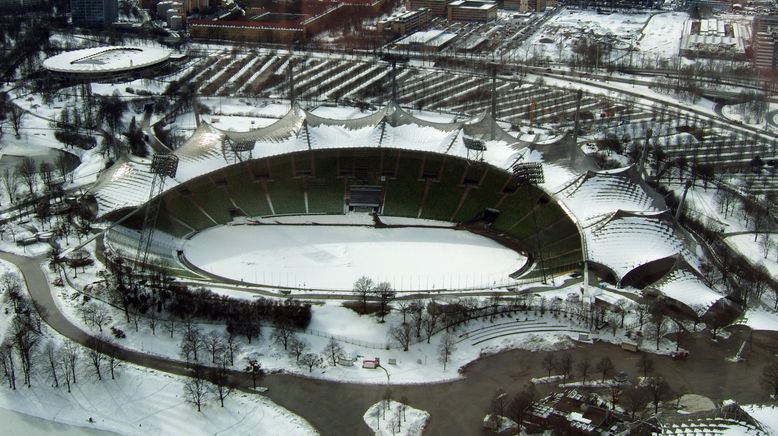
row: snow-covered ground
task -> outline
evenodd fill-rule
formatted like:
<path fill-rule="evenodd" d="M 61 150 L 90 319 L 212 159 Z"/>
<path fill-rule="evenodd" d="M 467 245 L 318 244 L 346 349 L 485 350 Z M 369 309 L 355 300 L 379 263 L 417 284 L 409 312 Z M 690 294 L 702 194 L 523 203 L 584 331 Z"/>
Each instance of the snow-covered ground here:
<path fill-rule="evenodd" d="M 48 371 L 41 365 L 33 374 L 32 387 L 21 386 L 21 381 L 17 379 L 17 391 L 10 390 L 4 382 L 0 388 L 0 408 L 47 420 L 42 422 L 10 415 L 9 420 L 3 420 L 3 434 L 13 435 L 44 434 L 59 433 L 60 424 L 103 430 L 126 435 L 158 434 L 163 435 L 210 435 L 224 433 L 275 435 L 281 434 L 312 435 L 317 432 L 304 420 L 259 395 L 236 391 L 228 397 L 223 409 L 212 397 L 200 413 L 186 402 L 184 394 L 184 377 L 174 376 L 124 363 L 116 371 L 116 379 L 110 379 L 107 368 L 103 368 L 103 381 L 98 381 L 84 354 L 78 367 L 76 381 L 69 394 L 61 379 L 59 387 L 54 387 Z M 12 318 L 12 311 L 1 310 L 0 315 L 0 332 L 6 332 Z M 65 340 L 52 330 L 44 329 L 43 342 L 61 343 Z M 13 265 L 0 260 L 0 274 L 20 274 Z M 48 425 L 46 421 L 57 422 L 55 426 Z M 79 434 L 74 428 L 68 434 Z M 3 301 L 5 308 L 10 307 L 10 303 Z"/>
<path fill-rule="evenodd" d="M 660 14 L 652 21 L 652 13 L 612 13 L 600 14 L 593 10 L 573 10 L 564 8 L 549 21 L 534 35 L 521 51 L 535 51 L 554 60 L 562 60 L 571 58 L 573 44 L 584 36 L 602 41 L 608 41 L 614 50 L 615 58 L 625 54 L 627 48 L 639 46 L 642 51 L 663 56 L 677 55 L 677 41 L 674 53 L 672 44 L 668 47 L 664 42 L 673 40 L 674 32 L 680 40 L 680 31 L 686 18 L 686 13 Z"/>
<path fill-rule="evenodd" d="M 645 54 L 650 54 L 656 56 L 660 59 L 671 59 L 679 54 L 680 39 L 683 31 L 684 23 L 688 20 L 689 16 L 686 12 L 667 12 L 653 15 L 648 21 L 643 28 L 638 42 L 640 51 Z"/>
<path fill-rule="evenodd" d="M 3 387 L 0 391 L 0 408 L 12 410 L 65 424 L 105 430 L 125 435 L 209 435 L 225 433 L 233 434 L 284 435 L 313 435 L 317 433 L 306 421 L 280 407 L 258 394 L 251 394 L 235 391 L 226 399 L 224 408 L 219 407 L 218 400 L 211 398 L 200 413 L 184 400 L 184 378 L 123 364 L 114 381 L 108 377 L 98 382 L 86 366 L 69 394 L 64 387 L 52 388 L 43 370 L 33 383 L 33 388 L 20 387 L 16 392 Z"/>
<path fill-rule="evenodd" d="M 372 405 L 365 413 L 363 418 L 365 422 L 377 436 L 421 436 L 430 418 L 429 413 L 392 400 L 385 400 Z"/>
<path fill-rule="evenodd" d="M 727 237 L 726 241 L 730 246 L 743 255 L 750 259 L 752 263 L 764 265 L 773 276 L 778 275 L 778 262 L 776 262 L 776 252 L 775 248 L 770 248 L 766 257 L 758 239 L 762 236 L 757 236 L 756 241 L 753 234 L 743 234 Z M 774 243 L 778 240 L 778 236 L 774 235 L 767 235 Z"/>
<path fill-rule="evenodd" d="M 399 290 L 486 288 L 491 285 L 502 286 L 511 283 L 509 274 L 519 270 L 526 260 L 524 256 L 491 240 L 466 231 L 432 228 L 380 228 L 345 226 L 219 226 L 200 232 L 184 244 L 184 252 L 188 260 L 198 267 L 212 274 L 237 280 L 274 286 L 349 290 L 360 276 L 368 276 L 377 281 L 388 281 Z"/>

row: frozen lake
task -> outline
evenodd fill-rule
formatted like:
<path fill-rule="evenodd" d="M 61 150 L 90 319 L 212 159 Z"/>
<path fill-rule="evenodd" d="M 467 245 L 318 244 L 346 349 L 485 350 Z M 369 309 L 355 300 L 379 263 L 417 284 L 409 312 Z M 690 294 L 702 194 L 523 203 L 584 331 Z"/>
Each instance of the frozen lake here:
<path fill-rule="evenodd" d="M 241 225 L 214 227 L 198 234 L 184 244 L 184 254 L 192 264 L 212 274 L 231 279 L 273 286 L 350 290 L 358 277 L 365 275 L 376 281 L 388 281 L 398 290 L 453 289 L 506 285 L 512 282 L 508 275 L 520 269 L 527 260 L 524 256 L 489 239 L 466 231 L 436 228 L 376 228 L 363 226 L 291 225 Z"/>

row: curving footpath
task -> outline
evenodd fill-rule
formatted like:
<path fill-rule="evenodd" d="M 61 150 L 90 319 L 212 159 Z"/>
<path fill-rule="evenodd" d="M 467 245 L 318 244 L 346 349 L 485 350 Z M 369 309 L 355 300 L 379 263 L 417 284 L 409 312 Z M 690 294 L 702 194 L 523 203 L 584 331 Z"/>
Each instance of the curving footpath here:
<path fill-rule="evenodd" d="M 482 435 L 480 426 L 484 411 L 496 390 L 500 388 L 512 393 L 522 389 L 532 377 L 546 375 L 540 362 L 548 352 L 532 352 L 517 350 L 487 356 L 467 366 L 465 378 L 443 383 L 411 385 L 365 385 L 328 381 L 287 374 L 273 374 L 265 377 L 260 384 L 269 388 L 267 395 L 276 403 L 307 420 L 324 435 L 369 435 L 370 431 L 361 418 L 369 406 L 383 398 L 389 389 L 393 398 L 403 400 L 413 407 L 428 411 L 432 416 L 425 435 Z M 744 336 L 733 333 L 729 340 L 716 343 L 710 341 L 707 336 L 696 336 L 685 341 L 684 346 L 692 352 L 688 361 L 676 362 L 666 357 L 655 356 L 655 368 L 675 387 L 721 400 L 731 398 L 741 402 L 759 402 L 767 399 L 758 382 L 762 367 L 774 358 L 768 350 L 753 348 L 745 362 L 733 363 L 724 359 L 734 356 Z M 41 265 L 43 258 L 31 258 L 0 252 L 0 258 L 16 265 L 21 271 L 32 299 L 45 322 L 60 334 L 84 345 L 96 338 L 69 321 L 59 310 Z M 575 359 L 589 358 L 593 363 L 606 355 L 612 359 L 617 369 L 634 374 L 639 354 L 626 352 L 613 345 L 598 342 L 592 345 L 577 345 L 569 351 Z M 188 371 L 184 362 L 146 354 L 103 342 L 102 347 L 113 349 L 122 360 L 145 367 L 180 375 L 187 375 Z M 250 377 L 238 371 L 232 371 L 232 381 L 240 387 L 247 388 L 251 385 Z M 387 368 L 390 373 L 402 371 L 402 361 L 398 366 Z"/>

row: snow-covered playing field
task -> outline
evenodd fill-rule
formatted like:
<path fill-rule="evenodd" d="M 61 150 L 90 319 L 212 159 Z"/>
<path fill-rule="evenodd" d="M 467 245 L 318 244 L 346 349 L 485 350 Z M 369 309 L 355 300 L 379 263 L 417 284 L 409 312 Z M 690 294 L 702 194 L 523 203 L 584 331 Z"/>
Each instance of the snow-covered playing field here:
<path fill-rule="evenodd" d="M 243 225 L 216 227 L 197 234 L 183 246 L 188 261 L 210 273 L 235 280 L 270 285 L 322 289 L 349 290 L 360 276 L 368 276 L 377 281 L 388 281 L 399 290 L 443 289 L 499 286 L 510 283 L 508 275 L 520 269 L 526 260 L 524 256 L 491 240 L 466 231 L 435 228 L 390 228 L 384 229 L 356 226 L 300 226 L 286 225 L 260 226 Z"/>

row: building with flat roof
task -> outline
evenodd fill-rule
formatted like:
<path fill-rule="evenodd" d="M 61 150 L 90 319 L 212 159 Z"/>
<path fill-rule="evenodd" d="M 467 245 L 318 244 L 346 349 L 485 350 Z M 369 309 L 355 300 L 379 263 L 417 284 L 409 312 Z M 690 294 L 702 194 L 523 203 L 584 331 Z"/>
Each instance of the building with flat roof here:
<path fill-rule="evenodd" d="M 408 11 L 397 15 L 390 16 L 389 18 L 382 20 L 377 23 L 377 29 L 379 32 L 390 31 L 395 34 L 402 35 L 415 31 L 426 25 L 431 21 L 432 17 L 431 11 L 425 7 L 420 9 Z"/>
<path fill-rule="evenodd" d="M 715 18 L 696 20 L 686 20 L 680 42 L 679 53 L 682 57 L 693 58 L 708 58 L 734 60 L 746 60 L 746 45 L 751 39 L 751 31 L 749 27 L 735 21 Z"/>
<path fill-rule="evenodd" d="M 778 54 L 776 53 L 778 34 L 778 16 L 756 16 L 752 23 L 752 46 L 754 67 L 758 69 L 762 72 L 774 73 L 778 66 Z"/>
<path fill-rule="evenodd" d="M 395 44 L 396 47 L 415 51 L 440 51 L 457 37 L 455 33 L 446 32 L 442 30 L 429 30 L 416 32 L 399 40 Z"/>
<path fill-rule="evenodd" d="M 503 7 L 507 10 L 517 11 L 522 13 L 527 12 L 540 12 L 546 9 L 547 4 L 546 0 L 504 0 Z"/>
<path fill-rule="evenodd" d="M 70 0 L 70 7 L 72 19 L 72 23 L 77 26 L 92 27 L 98 27 L 113 23 L 118 19 L 118 0 Z"/>
<path fill-rule="evenodd" d="M 447 9 L 447 17 L 449 20 L 464 21 L 474 21 L 487 22 L 497 19 L 497 6 L 496 2 L 475 0 L 457 0 L 448 4 Z"/>
<path fill-rule="evenodd" d="M 167 65 L 171 55 L 170 50 L 161 48 L 124 46 L 105 46 L 64 52 L 46 59 L 43 63 L 43 67 L 54 77 L 61 80 L 72 81 L 110 81 L 146 77 Z"/>
<path fill-rule="evenodd" d="M 424 8 L 429 9 L 431 14 L 434 16 L 446 17 L 447 13 L 447 7 L 449 0 L 410 0 L 410 6 L 412 10 Z"/>

